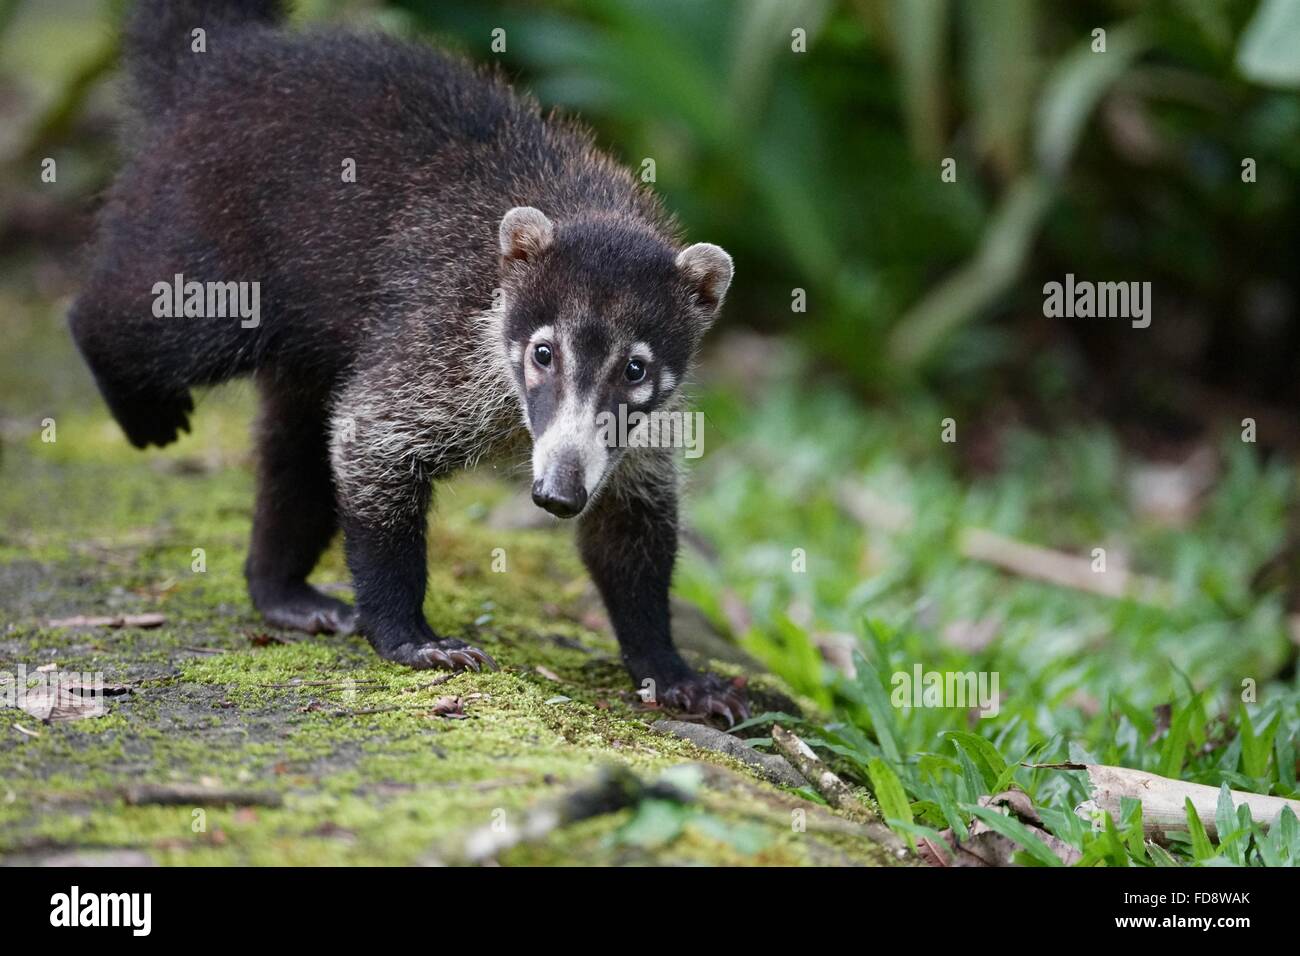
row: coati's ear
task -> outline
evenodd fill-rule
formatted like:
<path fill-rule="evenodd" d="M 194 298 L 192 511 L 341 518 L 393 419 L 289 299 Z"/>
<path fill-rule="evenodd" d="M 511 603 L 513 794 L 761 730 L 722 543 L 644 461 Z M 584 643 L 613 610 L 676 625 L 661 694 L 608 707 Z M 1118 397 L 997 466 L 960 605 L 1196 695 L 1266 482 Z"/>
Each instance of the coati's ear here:
<path fill-rule="evenodd" d="M 527 262 L 532 260 L 550 244 L 553 236 L 553 225 L 545 214 L 533 207 L 522 206 L 513 208 L 504 215 L 499 228 L 499 240 L 502 259 L 508 262 Z"/>
<path fill-rule="evenodd" d="M 693 297 L 694 304 L 705 316 L 709 323 L 716 316 L 731 282 L 733 274 L 733 263 L 731 257 L 719 246 L 708 243 L 696 243 L 682 250 L 677 257 L 676 264 Z"/>

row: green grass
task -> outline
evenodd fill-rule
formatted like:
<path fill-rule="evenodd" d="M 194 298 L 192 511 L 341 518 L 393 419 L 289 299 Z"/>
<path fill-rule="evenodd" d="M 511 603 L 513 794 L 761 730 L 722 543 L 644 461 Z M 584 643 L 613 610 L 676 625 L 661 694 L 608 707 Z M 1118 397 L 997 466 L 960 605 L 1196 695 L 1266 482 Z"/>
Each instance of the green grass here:
<path fill-rule="evenodd" d="M 1125 488 L 1134 463 L 1101 425 L 1049 437 L 1017 430 L 1004 436 L 1001 467 L 987 479 L 961 478 L 958 456 L 973 428 L 958 420 L 956 444 L 940 441 L 946 409 L 923 397 L 899 406 L 863 409 L 830 384 L 815 386 L 796 360 L 756 389 L 757 401 L 719 391 L 709 396 L 706 454 L 692 475 L 691 522 L 717 552 L 706 560 L 694 551 L 684 563 L 677 588 L 720 622 L 742 630 L 744 645 L 791 685 L 835 714 L 825 726 L 798 725 L 846 775 L 877 792 L 896 776 L 909 803 L 888 815 L 916 827 L 966 832 L 977 799 L 1015 785 L 1031 796 L 1048 830 L 1084 852 L 1084 864 L 1300 862 L 1295 825 L 1276 827 L 1269 838 L 1247 824 L 1209 853 L 1176 833 L 1167 858 L 1143 843 L 1136 813 L 1094 831 L 1073 809 L 1088 797 L 1083 773 L 1022 766 L 1070 761 L 1124 766 L 1209 785 L 1295 798 L 1300 695 L 1295 679 L 1277 680 L 1292 653 L 1281 596 L 1252 594 L 1250 575 L 1281 544 L 1288 472 L 1230 433 L 1219 436 L 1219 477 L 1193 516 L 1179 527 L 1160 523 L 1133 509 Z M 1167 609 L 1031 581 L 961 556 L 958 532 L 972 525 L 1085 557 L 1104 546 L 1112 569 L 1123 553 L 1130 569 L 1169 581 L 1173 597 Z M 920 665 L 924 671 L 997 673 L 1002 700 L 996 716 L 980 718 L 966 708 L 892 706 L 892 676 Z M 862 525 L 843 510 L 835 490 L 844 482 L 911 509 L 915 524 L 902 534 Z M 852 649 L 855 675 L 829 664 L 817 648 L 830 641 Z M 987 644 L 971 651 L 953 639 L 983 625 Z M 1025 862 L 1043 861 L 1025 839 Z"/>

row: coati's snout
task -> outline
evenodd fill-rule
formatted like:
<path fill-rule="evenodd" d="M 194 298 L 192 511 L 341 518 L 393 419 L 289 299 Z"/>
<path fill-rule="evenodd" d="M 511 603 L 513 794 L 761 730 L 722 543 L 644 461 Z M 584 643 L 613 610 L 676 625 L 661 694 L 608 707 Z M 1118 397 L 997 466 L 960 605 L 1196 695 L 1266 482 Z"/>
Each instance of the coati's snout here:
<path fill-rule="evenodd" d="M 732 277 L 732 260 L 720 247 L 702 242 L 679 250 L 635 217 L 606 213 L 554 222 L 534 207 L 515 207 L 502 218 L 499 231 L 502 280 L 505 297 L 504 343 L 533 442 L 533 501 L 551 513 L 564 518 L 578 516 L 630 446 L 636 446 L 635 424 L 673 401 L 706 329 L 716 316 Z"/>
<path fill-rule="evenodd" d="M 535 504 L 559 518 L 574 518 L 583 510 L 589 497 L 585 484 L 585 469 L 579 457 L 570 449 L 556 456 L 557 460 L 543 471 L 534 481 L 532 487 L 532 497 Z"/>

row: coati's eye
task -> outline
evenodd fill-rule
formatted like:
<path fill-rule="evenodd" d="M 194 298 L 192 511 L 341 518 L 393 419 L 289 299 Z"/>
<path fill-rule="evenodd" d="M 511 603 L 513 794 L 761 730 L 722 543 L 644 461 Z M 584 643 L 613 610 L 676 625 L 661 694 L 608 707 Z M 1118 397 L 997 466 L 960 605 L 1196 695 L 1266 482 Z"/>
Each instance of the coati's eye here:
<path fill-rule="evenodd" d="M 640 359 L 631 359 L 625 369 L 625 378 L 628 382 L 633 384 L 641 382 L 645 378 L 646 372 L 646 366 L 644 361 Z"/>
<path fill-rule="evenodd" d="M 550 365 L 552 361 L 552 351 L 549 345 L 543 343 L 537 345 L 534 350 L 534 360 L 541 366 L 546 367 Z"/>

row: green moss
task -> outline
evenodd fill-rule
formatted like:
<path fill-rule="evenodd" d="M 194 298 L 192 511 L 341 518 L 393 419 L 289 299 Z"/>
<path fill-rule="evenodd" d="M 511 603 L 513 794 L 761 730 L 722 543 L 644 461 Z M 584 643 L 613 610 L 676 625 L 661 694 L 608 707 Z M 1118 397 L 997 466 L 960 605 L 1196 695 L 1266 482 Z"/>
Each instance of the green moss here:
<path fill-rule="evenodd" d="M 465 476 L 441 491 L 430 533 L 430 585 L 426 611 L 434 627 L 480 645 L 503 666 L 499 672 L 454 675 L 412 671 L 380 661 L 359 637 L 279 635 L 292 643 L 257 646 L 251 638 L 269 631 L 248 605 L 242 574 L 254 487 L 246 434 L 254 403 L 246 385 L 202 395 L 192 433 L 167 450 L 136 453 L 106 416 L 54 313 L 10 295 L 0 325 L 18 327 L 38 366 L 60 374 L 0 374 L 0 382 L 48 383 L 44 393 L 25 386 L 6 398 L 22 417 L 7 422 L 0 497 L 0 604 L 10 612 L 0 633 L 0 670 L 54 663 L 63 670 L 97 671 L 134 692 L 109 699 L 109 716 L 46 725 L 11 710 L 0 727 L 0 854 L 30 857 L 71 848 L 136 848 L 167 865 L 405 863 L 459 859 L 467 835 L 503 815 L 511 820 L 588 782 L 603 764 L 621 764 L 649 780 L 675 764 L 702 759 L 747 778 L 740 764 L 647 729 L 657 714 L 634 697 L 611 636 L 587 625 L 595 597 L 564 530 L 495 531 L 484 518 L 512 489 L 491 472 Z M 826 836 L 803 837 L 754 797 L 703 790 L 695 821 L 664 847 L 646 848 L 619 838 L 631 810 L 586 821 L 502 854 L 506 863 L 803 863 L 829 851 Z M 284 802 L 276 808 L 132 806 L 123 799 L 129 787 L 143 782 L 204 784 L 275 792 Z M 161 628 L 84 629 L 50 626 L 51 618 L 147 613 L 165 615 Z M 347 594 L 347 574 L 338 544 L 326 554 L 313 580 Z M 465 720 L 435 716 L 433 706 L 444 696 L 461 697 Z M 725 838 L 728 826 L 758 834 L 743 850 Z M 870 842 L 859 839 L 850 859 L 879 861 Z M 45 418 L 55 419 L 56 442 L 41 440 Z M 507 571 L 492 568 L 497 548 L 505 549 Z M 194 570 L 195 549 L 202 549 L 206 569 Z M 758 685 L 782 689 L 771 677 Z"/>

